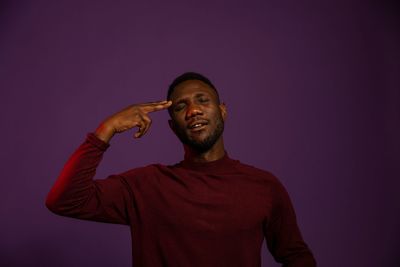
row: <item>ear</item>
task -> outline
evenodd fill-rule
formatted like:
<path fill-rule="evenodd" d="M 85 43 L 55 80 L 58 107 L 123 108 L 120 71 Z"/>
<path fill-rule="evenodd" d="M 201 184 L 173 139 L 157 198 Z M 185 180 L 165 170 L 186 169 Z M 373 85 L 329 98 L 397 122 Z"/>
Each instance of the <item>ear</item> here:
<path fill-rule="evenodd" d="M 225 122 L 225 120 L 227 116 L 227 108 L 225 104 L 226 103 L 223 103 L 219 104 L 220 111 L 223 119 Z"/>

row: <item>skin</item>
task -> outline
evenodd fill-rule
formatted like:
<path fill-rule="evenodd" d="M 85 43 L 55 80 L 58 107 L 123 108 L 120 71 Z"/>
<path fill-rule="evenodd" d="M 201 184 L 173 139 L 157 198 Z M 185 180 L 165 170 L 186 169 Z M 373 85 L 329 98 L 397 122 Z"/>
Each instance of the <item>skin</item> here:
<path fill-rule="evenodd" d="M 170 98 L 172 101 L 172 105 L 169 109 L 171 119 L 168 124 L 178 137 L 179 133 L 196 142 L 200 142 L 212 135 L 217 128 L 217 123 L 219 119 L 222 123 L 226 120 L 227 113 L 225 104 L 220 104 L 217 95 L 214 90 L 205 83 L 198 80 L 189 80 L 178 85 L 174 90 Z M 222 132 L 220 136 L 216 141 L 207 151 L 199 151 L 184 143 L 185 155 L 185 159 L 197 162 L 206 162 L 218 160 L 224 156 L 225 152 Z M 207 124 L 197 129 L 190 129 L 187 127 L 201 121 Z"/>
<path fill-rule="evenodd" d="M 202 142 L 216 131 L 219 122 L 223 124 L 227 114 L 225 105 L 219 103 L 218 97 L 214 90 L 204 83 L 197 80 L 189 80 L 178 85 L 174 90 L 169 101 L 160 101 L 148 103 L 131 105 L 104 120 L 95 131 L 96 136 L 108 144 L 115 134 L 124 132 L 137 127 L 138 131 L 134 134 L 134 138 L 141 138 L 149 129 L 152 123 L 149 113 L 169 109 L 171 117 L 169 124 L 171 128 L 177 136 L 184 137 L 195 142 Z M 222 131 L 221 134 L 215 141 L 210 148 L 204 151 L 199 151 L 187 144 L 184 144 L 185 155 L 185 159 L 197 162 L 206 162 L 218 160 L 224 156 L 225 152 Z M 205 125 L 195 129 L 188 129 L 190 125 L 197 124 L 199 121 Z"/>
<path fill-rule="evenodd" d="M 137 104 L 129 106 L 104 120 L 95 131 L 96 136 L 100 139 L 107 143 L 109 143 L 113 136 L 117 133 L 121 133 L 136 127 L 138 127 L 138 131 L 134 134 L 134 138 L 140 138 L 147 132 L 150 127 L 152 122 L 149 116 L 149 113 L 159 111 L 166 109 L 171 106 L 172 102 L 170 101 L 157 101 L 159 102 L 154 102 L 142 104 Z"/>

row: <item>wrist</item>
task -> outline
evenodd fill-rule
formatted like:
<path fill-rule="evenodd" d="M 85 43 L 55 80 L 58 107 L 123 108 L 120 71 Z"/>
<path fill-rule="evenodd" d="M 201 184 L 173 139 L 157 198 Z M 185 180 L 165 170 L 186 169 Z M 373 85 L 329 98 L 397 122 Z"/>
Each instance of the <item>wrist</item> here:
<path fill-rule="evenodd" d="M 102 123 L 96 130 L 94 134 L 95 134 L 97 138 L 98 138 L 106 143 L 110 143 L 109 142 L 114 135 L 115 133 L 115 131 L 113 127 L 109 126 L 106 124 Z"/>

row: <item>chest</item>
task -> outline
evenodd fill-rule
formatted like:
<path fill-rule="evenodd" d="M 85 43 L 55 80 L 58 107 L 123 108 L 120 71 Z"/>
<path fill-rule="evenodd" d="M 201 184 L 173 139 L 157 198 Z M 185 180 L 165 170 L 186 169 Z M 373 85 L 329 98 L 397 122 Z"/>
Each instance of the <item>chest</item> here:
<path fill-rule="evenodd" d="M 220 235 L 232 235 L 239 232 L 254 231 L 261 231 L 263 222 L 268 218 L 271 210 L 271 204 L 268 191 L 262 183 L 243 177 L 229 177 L 229 179 L 217 177 L 207 177 L 192 175 L 189 177 L 179 177 L 179 181 L 175 179 L 163 181 L 153 187 L 143 199 L 143 214 L 147 214 L 143 218 L 148 225 L 153 225 L 155 229 L 176 231 L 178 229 L 182 231 L 208 234 L 213 233 Z"/>

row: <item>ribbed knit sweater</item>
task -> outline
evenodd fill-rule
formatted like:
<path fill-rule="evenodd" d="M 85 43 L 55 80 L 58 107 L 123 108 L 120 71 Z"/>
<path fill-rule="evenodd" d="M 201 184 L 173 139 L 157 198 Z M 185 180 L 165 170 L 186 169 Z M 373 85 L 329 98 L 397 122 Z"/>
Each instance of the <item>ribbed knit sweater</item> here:
<path fill-rule="evenodd" d="M 121 174 L 94 180 L 96 169 L 109 145 L 100 140 L 93 134 L 89 134 L 84 142 L 69 159 L 47 197 L 46 204 L 49 209 L 59 215 L 89 220 L 130 225 L 131 231 L 133 267 L 261 267 L 261 247 L 265 237 L 269 250 L 277 261 L 291 267 L 312 267 L 316 265 L 312 254 L 303 240 L 297 225 L 295 214 L 287 192 L 278 179 L 268 172 L 243 164 L 227 155 L 216 161 L 204 163 L 196 163 L 185 160 L 173 166 L 155 164 L 130 170 Z"/>

